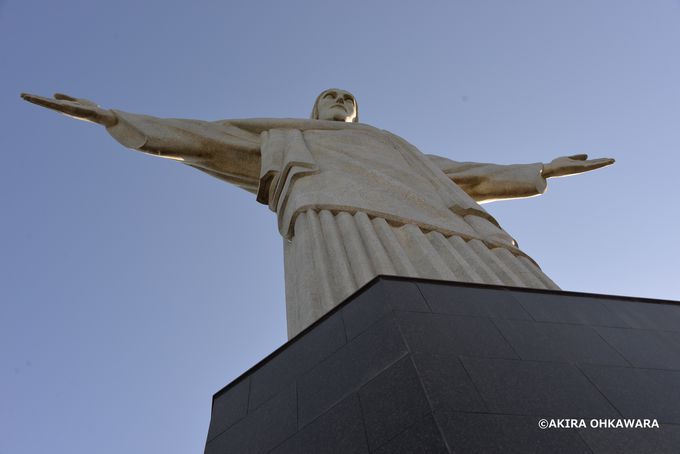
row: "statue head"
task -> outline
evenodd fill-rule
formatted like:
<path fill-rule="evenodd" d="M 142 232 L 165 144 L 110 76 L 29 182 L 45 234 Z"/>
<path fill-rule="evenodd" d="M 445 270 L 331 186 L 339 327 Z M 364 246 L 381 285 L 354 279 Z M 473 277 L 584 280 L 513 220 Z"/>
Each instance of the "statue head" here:
<path fill-rule="evenodd" d="M 351 93 L 340 89 L 332 88 L 324 91 L 317 97 L 311 115 L 311 119 L 351 122 L 358 122 L 358 106 L 354 97 Z"/>

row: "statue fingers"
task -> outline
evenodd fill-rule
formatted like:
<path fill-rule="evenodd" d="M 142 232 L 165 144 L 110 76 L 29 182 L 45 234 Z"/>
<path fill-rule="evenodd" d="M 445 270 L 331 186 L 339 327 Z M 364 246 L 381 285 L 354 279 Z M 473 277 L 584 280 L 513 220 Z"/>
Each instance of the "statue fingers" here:
<path fill-rule="evenodd" d="M 101 109 L 95 106 L 83 104 L 76 101 L 71 101 L 63 99 L 56 99 L 39 96 L 26 93 L 22 93 L 21 97 L 25 100 L 34 104 L 57 111 L 64 114 L 75 118 L 88 120 L 92 121 L 97 118 L 98 112 Z"/>
<path fill-rule="evenodd" d="M 583 161 L 587 160 L 588 156 L 587 154 L 575 154 L 577 155 L 573 155 L 566 157 L 573 160 L 575 160 Z"/>
<path fill-rule="evenodd" d="M 27 93 L 21 93 L 21 97 L 26 101 L 37 105 L 55 110 L 61 111 L 63 107 L 63 103 L 62 101 L 51 98 L 44 97 Z"/>
<path fill-rule="evenodd" d="M 69 95 L 61 93 L 56 93 L 52 96 L 56 99 L 59 100 L 73 101 L 77 101 L 77 98 L 75 98 Z"/>
<path fill-rule="evenodd" d="M 60 93 L 55 93 L 54 96 L 55 99 L 60 100 L 68 101 L 83 104 L 93 106 L 98 106 L 95 102 L 82 98 L 76 98 L 66 94 Z"/>
<path fill-rule="evenodd" d="M 597 159 L 594 159 L 587 162 L 589 170 L 590 169 L 595 169 L 599 168 L 613 164 L 615 160 L 611 158 L 601 158 Z"/>
<path fill-rule="evenodd" d="M 70 116 L 81 119 L 93 119 L 97 114 L 97 108 L 92 106 L 83 105 L 77 102 L 67 101 L 62 101 L 61 108 L 61 112 Z"/>

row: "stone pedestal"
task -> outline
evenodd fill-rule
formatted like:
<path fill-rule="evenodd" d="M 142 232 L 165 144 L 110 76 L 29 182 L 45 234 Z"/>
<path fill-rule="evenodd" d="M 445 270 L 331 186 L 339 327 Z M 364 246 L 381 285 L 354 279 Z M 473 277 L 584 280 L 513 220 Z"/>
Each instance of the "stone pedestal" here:
<path fill-rule="evenodd" d="M 651 453 L 680 452 L 680 303 L 646 299 L 397 278 L 379 277 L 215 395 L 205 453 L 211 454 L 242 453 L 361 453 L 538 452 Z M 591 429 L 590 420 L 614 420 L 628 418 L 657 419 L 659 429 Z M 587 428 L 539 429 L 539 420 L 584 419 Z"/>

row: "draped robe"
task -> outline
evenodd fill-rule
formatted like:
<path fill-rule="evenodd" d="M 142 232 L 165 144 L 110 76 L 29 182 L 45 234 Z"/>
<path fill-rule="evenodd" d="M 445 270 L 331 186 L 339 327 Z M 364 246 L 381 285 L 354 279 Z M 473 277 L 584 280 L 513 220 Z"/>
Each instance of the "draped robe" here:
<path fill-rule="evenodd" d="M 258 202 L 268 205 L 277 215 L 279 231 L 284 241 L 284 251 L 288 336 L 293 337 L 378 274 L 430 278 L 538 288 L 558 288 L 478 203 L 491 200 L 534 196 L 542 193 L 546 186 L 541 164 L 500 165 L 456 162 L 446 158 L 424 154 L 403 139 L 389 132 L 362 124 L 331 121 L 286 119 L 256 119 L 209 122 L 196 120 L 165 119 L 116 111 L 118 123 L 107 130 L 124 146 L 158 156 L 175 159 L 255 194 Z"/>

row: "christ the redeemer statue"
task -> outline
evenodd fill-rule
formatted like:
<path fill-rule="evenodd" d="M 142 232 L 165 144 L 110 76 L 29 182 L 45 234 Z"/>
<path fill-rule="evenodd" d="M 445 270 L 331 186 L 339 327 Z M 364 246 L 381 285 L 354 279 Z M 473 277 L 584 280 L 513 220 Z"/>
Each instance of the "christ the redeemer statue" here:
<path fill-rule="evenodd" d="M 356 99 L 347 91 L 331 88 L 318 95 L 310 119 L 256 119 L 209 121 L 158 118 L 102 108 L 89 101 L 59 94 L 51 98 L 22 94 L 25 100 L 83 120 L 101 124 L 123 146 L 158 156 L 177 160 L 255 194 L 257 200 L 276 213 L 284 247 L 288 336 L 293 337 L 375 276 L 382 274 L 548 289 L 559 289 L 479 204 L 493 200 L 535 196 L 545 191 L 547 178 L 585 172 L 614 163 L 612 159 L 588 160 L 586 154 L 558 158 L 547 164 L 496 165 L 454 161 L 434 155 L 426 155 L 397 135 L 359 122 Z"/>

